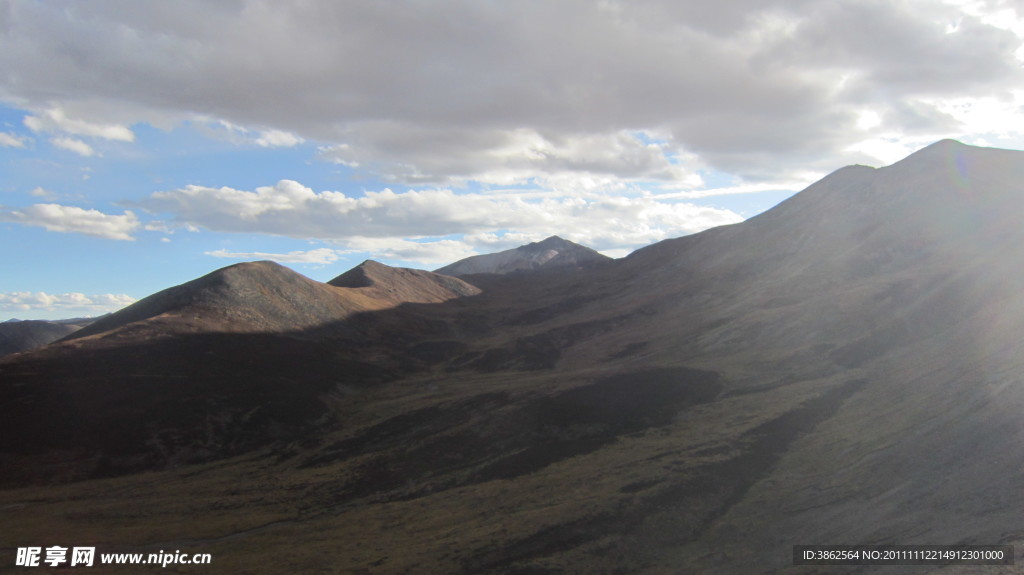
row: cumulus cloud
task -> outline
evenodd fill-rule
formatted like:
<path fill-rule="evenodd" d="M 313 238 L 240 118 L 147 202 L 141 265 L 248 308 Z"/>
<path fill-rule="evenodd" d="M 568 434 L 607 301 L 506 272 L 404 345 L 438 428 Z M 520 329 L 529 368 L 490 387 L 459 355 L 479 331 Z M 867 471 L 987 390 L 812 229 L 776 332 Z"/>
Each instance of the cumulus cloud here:
<path fill-rule="evenodd" d="M 232 252 L 222 249 L 214 251 L 205 252 L 206 255 L 222 258 L 252 260 L 271 260 L 282 263 L 319 264 L 330 264 L 340 259 L 339 251 L 328 248 L 320 248 L 306 251 L 293 251 L 286 253 L 246 252 Z"/>
<path fill-rule="evenodd" d="M 156 193 L 132 204 L 152 213 L 166 214 L 179 225 L 192 225 L 216 231 L 262 233 L 306 239 L 351 241 L 355 238 L 387 239 L 444 237 L 456 234 L 482 234 L 499 230 L 542 237 L 556 233 L 577 238 L 587 245 L 602 248 L 633 246 L 743 220 L 731 211 L 669 200 L 665 202 L 653 194 L 619 195 L 564 195 L 510 192 L 495 194 L 485 192 L 457 193 L 449 189 L 367 191 L 360 198 L 333 191 L 317 192 L 295 181 L 283 180 L 272 186 L 261 187 L 252 191 L 194 186 Z M 404 249 L 421 249 L 403 243 Z"/>
<path fill-rule="evenodd" d="M 323 157 L 407 183 L 500 182 L 578 173 L 623 179 L 640 177 L 686 179 L 693 173 L 672 160 L 692 153 L 702 164 L 754 180 L 779 179 L 792 171 L 825 170 L 863 158 L 857 142 L 883 137 L 932 139 L 973 132 L 971 119 L 942 112 L 946 102 L 983 93 L 1003 102 L 1022 82 L 1020 15 L 1003 2 L 744 0 L 637 0 L 495 3 L 454 0 L 442 2 L 282 2 L 267 0 L 215 3 L 184 1 L 127 7 L 122 3 L 14 3 L 3 15 L 4 34 L 0 38 L 0 99 L 14 103 L 53 102 L 25 121 L 30 128 L 73 136 L 131 140 L 133 122 L 212 118 L 245 127 L 256 145 L 279 146 L 309 140 L 324 144 Z M 883 120 L 870 130 L 858 124 L 866 108 Z M 634 135 L 657 132 L 659 145 Z"/>
<path fill-rule="evenodd" d="M 90 315 L 96 315 L 116 311 L 135 302 L 135 298 L 122 294 L 106 294 L 88 295 L 81 293 L 72 293 L 50 294 L 43 292 L 26 292 L 17 292 L 0 293 L 0 310 L 7 312 L 40 311 L 79 313 Z"/>
<path fill-rule="evenodd" d="M 17 209 L 0 210 L 0 220 L 16 222 L 21 224 L 42 227 L 50 231 L 69 233 L 78 233 L 101 238 L 119 240 L 134 240 L 132 233 L 141 225 L 137 217 L 130 211 L 125 211 L 122 215 L 106 214 L 97 210 L 50 203 L 44 203 Z"/>

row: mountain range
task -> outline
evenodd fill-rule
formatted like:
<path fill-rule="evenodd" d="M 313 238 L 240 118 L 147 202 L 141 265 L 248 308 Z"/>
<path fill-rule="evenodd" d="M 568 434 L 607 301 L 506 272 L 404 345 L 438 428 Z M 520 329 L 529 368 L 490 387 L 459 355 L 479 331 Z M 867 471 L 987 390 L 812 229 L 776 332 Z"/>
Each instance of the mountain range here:
<path fill-rule="evenodd" d="M 885 168 L 843 167 L 776 207 L 747 221 L 652 245 L 612 261 L 556 237 L 491 257 L 470 258 L 431 273 L 366 262 L 325 284 L 269 262 L 239 264 L 160 292 L 45 347 L 0 359 L 0 528 L 8 547 L 74 543 L 139 550 L 180 548 L 210 554 L 228 572 L 495 573 L 566 573 L 814 572 L 792 564 L 794 544 L 1015 544 L 1023 542 L 1024 346 L 1024 153 L 943 140 Z M 895 569 L 848 566 L 840 573 Z"/>

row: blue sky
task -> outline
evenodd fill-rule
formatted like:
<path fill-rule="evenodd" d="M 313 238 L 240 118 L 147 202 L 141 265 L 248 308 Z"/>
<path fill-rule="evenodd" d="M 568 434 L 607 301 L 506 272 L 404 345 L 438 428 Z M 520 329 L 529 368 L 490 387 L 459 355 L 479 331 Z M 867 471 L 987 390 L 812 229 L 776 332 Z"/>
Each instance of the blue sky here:
<path fill-rule="evenodd" d="M 832 170 L 853 163 L 883 166 L 943 137 L 1008 148 L 1024 148 L 1024 23 L 1013 2 L 953 0 L 891 2 L 778 0 L 601 2 L 272 2 L 268 1 L 144 3 L 0 0 L 0 202 L 0 318 L 39 319 L 97 315 L 238 261 L 273 258 L 316 280 L 328 280 L 366 259 L 430 270 L 472 254 L 502 250 L 557 234 L 617 257 L 656 241 L 740 221 L 774 205 Z"/>

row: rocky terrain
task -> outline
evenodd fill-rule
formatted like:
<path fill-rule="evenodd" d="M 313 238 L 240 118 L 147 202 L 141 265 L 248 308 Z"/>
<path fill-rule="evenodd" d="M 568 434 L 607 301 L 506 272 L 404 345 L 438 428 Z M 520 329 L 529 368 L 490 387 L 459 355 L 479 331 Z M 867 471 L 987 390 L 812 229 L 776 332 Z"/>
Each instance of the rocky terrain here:
<path fill-rule="evenodd" d="M 147 298 L 52 346 L 0 360 L 0 532 L 4 554 L 19 546 L 57 543 L 139 550 L 177 548 L 210 553 L 223 572 L 455 573 L 974 572 L 963 568 L 793 567 L 795 544 L 1018 544 L 1024 539 L 1021 458 L 1024 454 L 1024 226 L 1024 154 L 941 141 L 887 168 L 844 167 L 764 214 L 742 223 L 654 244 L 618 261 L 509 273 L 466 274 L 462 279 L 368 262 L 323 285 L 268 262 L 233 266 Z"/>

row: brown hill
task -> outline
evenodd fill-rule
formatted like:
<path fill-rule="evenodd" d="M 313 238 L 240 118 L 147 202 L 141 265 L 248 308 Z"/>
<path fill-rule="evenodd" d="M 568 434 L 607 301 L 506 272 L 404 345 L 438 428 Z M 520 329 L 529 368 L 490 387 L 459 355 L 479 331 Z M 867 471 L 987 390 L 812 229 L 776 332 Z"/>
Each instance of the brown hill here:
<path fill-rule="evenodd" d="M 365 293 L 382 300 L 398 302 L 435 303 L 458 297 L 479 294 L 479 289 L 459 279 L 422 270 L 391 267 L 368 259 L 360 265 L 329 281 L 329 285 L 344 288 L 363 288 Z"/>
<path fill-rule="evenodd" d="M 1020 492 L 1024 395 L 1024 292 L 1021 288 L 1024 153 L 976 148 L 945 140 L 887 168 L 845 167 L 770 211 L 746 222 L 656 244 L 618 261 L 570 273 L 473 276 L 483 293 L 436 303 L 409 304 L 357 314 L 286 333 L 219 333 L 169 339 L 194 344 L 176 355 L 161 339 L 132 349 L 122 342 L 105 355 L 98 343 L 56 346 L 0 362 L 2 452 L 25 469 L 85 469 L 60 451 L 105 448 L 98 469 L 121 473 L 133 469 L 108 439 L 146 437 L 156 445 L 208 451 L 202 459 L 245 453 L 213 464 L 66 486 L 0 492 L 1 528 L 18 534 L 10 545 L 29 545 L 53 532 L 102 533 L 97 544 L 139 550 L 188 544 L 192 552 L 213 552 L 223 570 L 245 572 L 311 571 L 327 566 L 340 572 L 552 573 L 815 572 L 791 565 L 793 544 L 1020 544 Z M 80 417 L 75 436 L 55 434 L 37 419 L 51 413 Z M 376 289 L 377 271 L 373 265 L 333 281 L 351 289 Z M 104 382 L 160 365 L 159 380 L 125 379 L 117 394 Z M 162 410 L 134 420 L 125 413 L 163 394 Z M 162 422 L 167 413 L 221 413 L 220 418 Z M 142 469 L 189 459 L 134 461 Z M 851 572 L 879 570 L 871 567 L 819 568 Z M 199 434 L 222 424 L 234 432 Z M 145 421 L 147 426 L 117 427 L 120 421 Z"/>
<path fill-rule="evenodd" d="M 299 331 L 339 321 L 356 312 L 385 309 L 407 302 L 437 302 L 478 292 L 476 288 L 459 280 L 422 271 L 389 267 L 370 260 L 326 284 L 311 280 L 285 267 L 269 261 L 236 264 L 220 269 L 198 279 L 161 291 L 102 319 L 73 335 L 75 339 L 118 330 L 133 326 L 130 337 L 135 337 L 139 329 L 159 335 L 175 332 L 259 332 L 275 333 Z"/>

